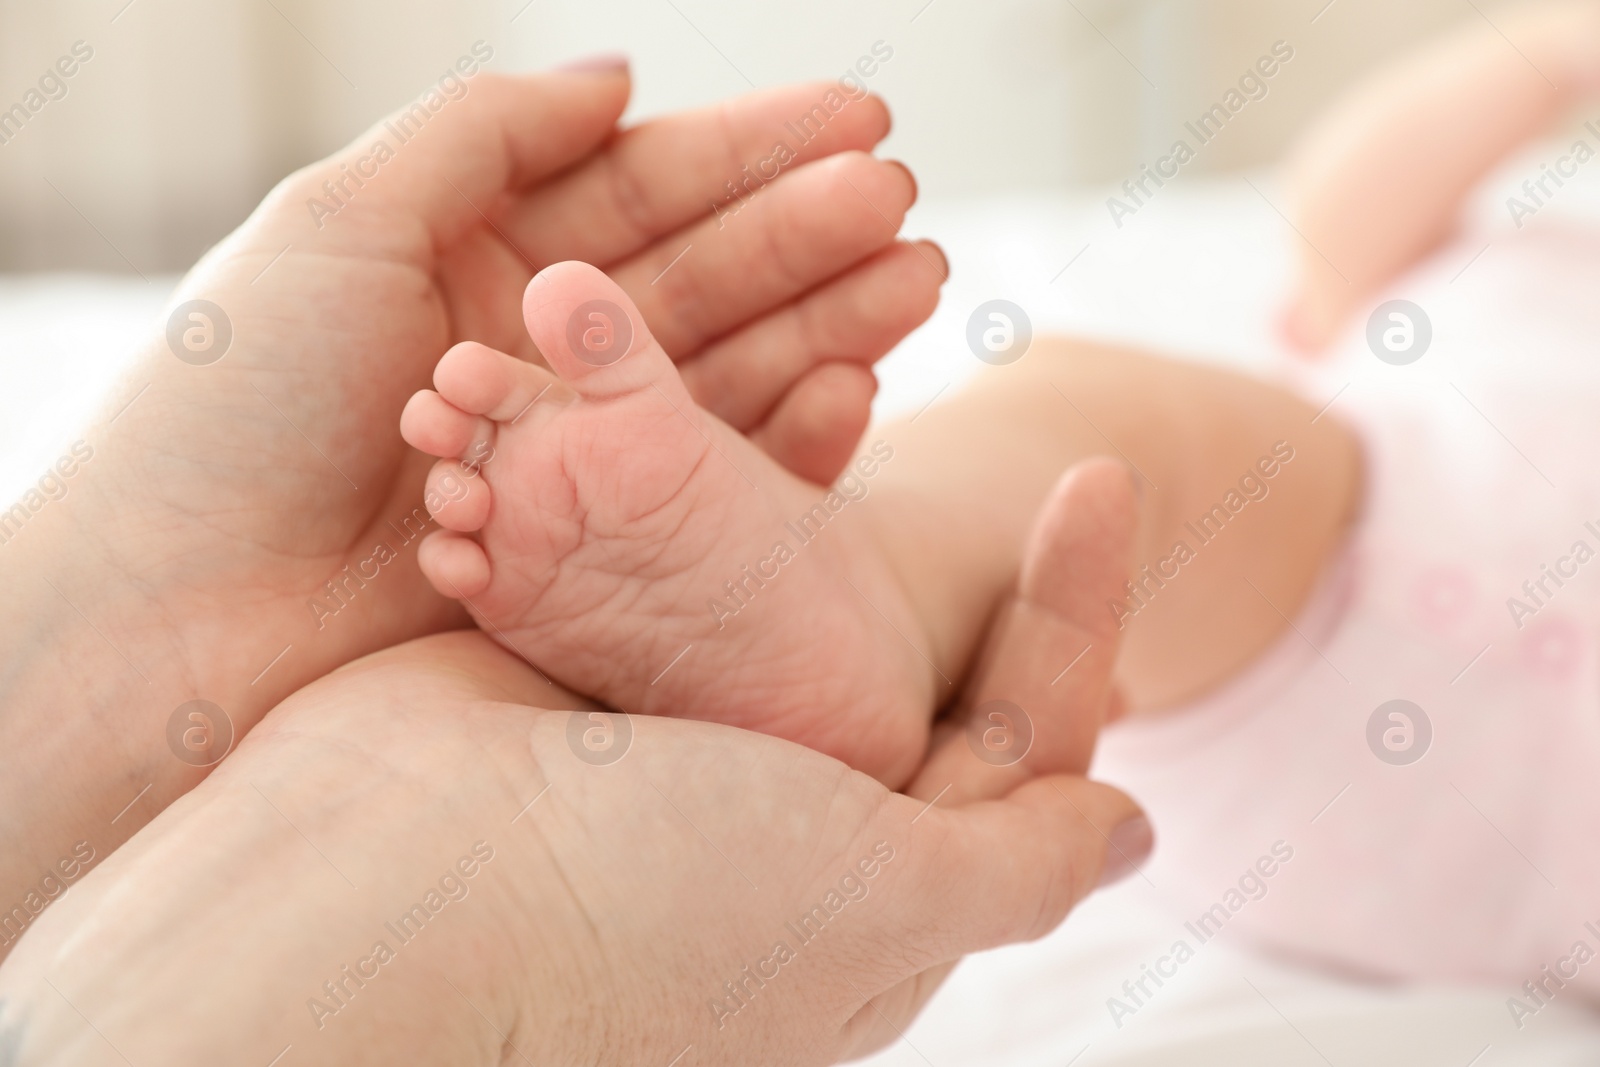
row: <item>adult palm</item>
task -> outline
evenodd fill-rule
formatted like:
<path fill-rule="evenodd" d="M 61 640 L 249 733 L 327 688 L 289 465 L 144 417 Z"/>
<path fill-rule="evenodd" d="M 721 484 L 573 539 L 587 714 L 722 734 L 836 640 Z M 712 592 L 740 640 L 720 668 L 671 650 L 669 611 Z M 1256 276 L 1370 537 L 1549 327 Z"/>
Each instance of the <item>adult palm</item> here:
<path fill-rule="evenodd" d="M 379 124 L 340 153 L 284 179 L 244 224 L 197 263 L 173 299 L 170 327 L 148 342 L 88 439 L 95 455 L 72 479 L 70 497 L 35 516 L 0 561 L 8 601 L 0 610 L 9 654 L 0 665 L 8 715 L 0 718 L 0 747 L 30 757 L 0 788 L 0 850 L 9 856 L 0 885 L 9 900 L 81 838 L 106 852 L 202 776 L 210 756 L 168 746 L 174 710 L 198 698 L 222 708 L 208 723 L 218 755 L 284 695 L 346 662 L 397 642 L 464 623 L 466 617 L 425 585 L 411 559 L 426 464 L 398 436 L 400 410 L 450 344 L 470 338 L 536 358 L 520 326 L 520 291 L 540 266 L 575 257 L 601 265 L 625 287 L 684 370 L 698 400 L 808 478 L 831 479 L 859 436 L 872 392 L 871 363 L 933 310 L 944 265 L 936 250 L 895 240 L 916 188 L 905 169 L 865 154 L 888 130 L 886 109 L 868 96 L 831 110 L 838 86 L 788 88 L 618 131 L 631 83 L 621 66 L 510 78 L 479 73 L 454 100 L 435 93 L 404 127 Z M 792 144 L 786 166 L 764 187 L 742 184 L 781 139 Z M 785 125 L 808 115 L 804 144 Z M 721 204 L 739 180 L 737 213 Z"/>

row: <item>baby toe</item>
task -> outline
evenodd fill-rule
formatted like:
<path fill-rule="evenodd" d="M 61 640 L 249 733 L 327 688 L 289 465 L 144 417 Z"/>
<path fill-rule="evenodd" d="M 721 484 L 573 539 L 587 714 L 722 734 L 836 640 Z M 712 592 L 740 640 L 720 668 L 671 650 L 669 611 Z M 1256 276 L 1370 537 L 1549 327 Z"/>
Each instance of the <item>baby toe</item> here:
<path fill-rule="evenodd" d="M 621 287 L 595 267 L 579 262 L 562 262 L 545 269 L 531 281 L 524 294 L 523 308 L 525 325 L 538 348 L 564 383 L 582 398 L 601 400 L 657 390 L 678 408 L 691 402 L 676 367 L 649 331 L 640 312 Z"/>
<path fill-rule="evenodd" d="M 418 564 L 424 576 L 441 595 L 454 599 L 466 600 L 482 593 L 490 584 L 491 570 L 485 550 L 472 538 L 448 531 L 436 531 L 421 541 L 418 550 Z"/>
<path fill-rule="evenodd" d="M 449 349 L 435 368 L 434 383 L 441 396 L 461 410 L 500 422 L 515 422 L 540 399 L 563 399 L 570 395 L 557 378 L 546 369 L 475 342 L 464 342 Z"/>
<path fill-rule="evenodd" d="M 465 455 L 473 441 L 482 434 L 482 418 L 463 411 L 432 390 L 422 390 L 412 396 L 403 410 L 400 421 L 401 436 L 406 442 L 426 454 L 443 458 L 453 458 Z"/>
<path fill-rule="evenodd" d="M 424 503 L 430 515 L 445 529 L 462 532 L 471 532 L 481 529 L 487 521 L 491 507 L 492 493 L 485 479 L 476 471 L 470 472 L 455 460 L 442 460 L 433 466 L 427 479 L 424 495 Z"/>

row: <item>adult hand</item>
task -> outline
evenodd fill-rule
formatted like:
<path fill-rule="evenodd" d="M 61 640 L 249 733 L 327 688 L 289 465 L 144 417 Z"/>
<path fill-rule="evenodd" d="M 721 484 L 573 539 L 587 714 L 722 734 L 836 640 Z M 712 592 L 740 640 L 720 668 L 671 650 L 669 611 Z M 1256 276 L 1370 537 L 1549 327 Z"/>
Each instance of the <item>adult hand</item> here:
<path fill-rule="evenodd" d="M 466 621 L 422 580 L 409 556 L 425 521 L 421 486 L 428 463 L 399 440 L 398 413 L 451 343 L 470 338 L 533 356 L 520 326 L 520 291 L 539 266 L 575 257 L 602 265 L 624 286 L 677 360 L 699 401 L 809 478 L 830 479 L 855 443 L 872 391 L 870 364 L 933 309 L 944 263 L 937 250 L 894 240 L 916 187 L 903 167 L 864 154 L 888 131 L 885 107 L 868 96 L 831 111 L 841 91 L 828 83 L 760 93 L 727 105 L 616 131 L 630 88 L 625 68 L 605 68 L 523 77 L 477 76 L 437 110 L 401 113 L 334 157 L 287 178 L 242 227 L 203 259 L 174 296 L 177 346 L 153 339 L 87 441 L 94 455 L 67 479 L 68 495 L 30 516 L 0 554 L 3 704 L 0 744 L 9 764 L 0 780 L 0 912 L 21 905 L 77 846 L 102 856 L 205 774 L 204 768 L 284 695 L 362 654 Z M 218 706 L 226 720 L 176 724 L 178 738 L 210 737 L 197 751 L 169 749 L 168 719 L 197 697 Z M 788 145 L 779 176 L 751 197 L 744 166 L 772 175 L 777 144 Z M 204 320 L 186 318 L 195 299 L 212 302 Z M 737 181 L 742 199 L 712 210 Z"/>
<path fill-rule="evenodd" d="M 699 722 L 534 710 L 580 707 L 476 631 L 429 638 L 361 660 L 293 695 L 204 784 L 175 804 L 45 914 L 0 971 L 0 1044 L 24 1064 L 294 1062 L 825 1064 L 866 1051 L 900 1031 L 960 954 L 1046 933 L 1101 879 L 1139 858 L 1151 839 L 1139 809 L 1118 791 L 1071 775 L 1040 776 L 996 796 L 992 779 L 960 783 L 971 803 L 900 796 L 832 760 L 784 741 Z M 1131 530 L 1131 492 L 1093 471 L 1057 491 L 1034 551 L 1048 551 Z M 992 663 L 1045 664 L 1046 633 L 1013 628 Z M 1081 572 L 1077 580 L 1032 587 L 1066 620 L 1102 576 Z M 1051 731 L 1099 710 L 1060 703 L 1033 710 Z M 1091 522 L 1072 521 L 1087 493 L 1121 494 L 1096 506 Z M 991 767 L 977 758 L 951 767 L 962 777 Z"/>
<path fill-rule="evenodd" d="M 1123 712 L 1122 700 L 1111 682 L 1123 635 L 1116 617 L 1105 605 L 1116 601 L 1132 565 L 1139 511 L 1134 481 L 1125 465 L 1104 457 L 1081 461 L 1063 475 L 1045 499 L 1023 552 L 1016 590 L 994 618 L 986 646 L 978 656 L 962 699 L 935 729 L 929 756 L 908 793 L 929 797 L 946 790 L 952 803 L 1003 794 L 1032 776 L 1087 773 L 1101 726 Z"/>

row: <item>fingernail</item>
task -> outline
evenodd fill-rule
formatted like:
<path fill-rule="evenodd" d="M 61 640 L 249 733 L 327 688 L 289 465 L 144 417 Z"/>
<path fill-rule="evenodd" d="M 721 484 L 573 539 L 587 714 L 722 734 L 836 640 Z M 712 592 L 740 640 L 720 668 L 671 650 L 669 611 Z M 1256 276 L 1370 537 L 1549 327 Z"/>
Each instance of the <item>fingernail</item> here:
<path fill-rule="evenodd" d="M 948 256 L 937 242 L 925 239 L 920 242 L 938 258 L 941 268 L 942 278 L 947 281 L 950 275 L 950 269 Z"/>
<path fill-rule="evenodd" d="M 896 160 L 886 160 L 889 164 L 902 170 L 911 184 L 912 189 L 911 204 L 915 204 L 919 194 L 919 189 L 917 181 L 911 169 L 903 162 Z"/>
<path fill-rule="evenodd" d="M 630 64 L 629 56 L 621 53 L 606 53 L 579 58 L 558 65 L 551 69 L 558 73 L 578 73 L 613 74 L 626 71 Z"/>
<path fill-rule="evenodd" d="M 1107 835 L 1108 845 L 1106 860 L 1096 888 L 1104 888 L 1122 881 L 1134 873 L 1150 854 L 1154 844 L 1153 830 L 1147 817 L 1141 813 L 1122 822 Z"/>

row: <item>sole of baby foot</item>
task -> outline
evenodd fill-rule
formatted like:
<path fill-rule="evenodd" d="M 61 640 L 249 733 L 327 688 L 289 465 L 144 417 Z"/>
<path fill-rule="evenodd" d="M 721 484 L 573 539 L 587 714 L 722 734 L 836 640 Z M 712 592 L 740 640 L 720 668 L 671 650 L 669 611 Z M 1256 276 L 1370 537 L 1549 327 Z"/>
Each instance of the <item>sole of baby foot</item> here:
<path fill-rule="evenodd" d="M 482 347 L 457 346 L 438 365 L 434 391 L 413 398 L 402 424 L 407 440 L 440 458 L 429 480 L 430 508 L 446 531 L 432 535 L 418 559 L 440 592 L 463 600 L 487 632 L 564 684 L 626 711 L 708 719 L 772 733 L 823 751 L 886 781 L 907 776 L 921 756 L 934 697 L 934 672 L 915 645 L 919 629 L 902 592 L 842 494 L 794 477 L 749 440 L 694 405 L 674 366 L 619 288 L 586 264 L 558 264 L 533 279 L 523 301 L 527 326 L 550 371 Z M 860 383 L 834 381 L 828 389 L 860 389 Z M 481 453 L 475 465 L 461 450 L 474 447 Z"/>

